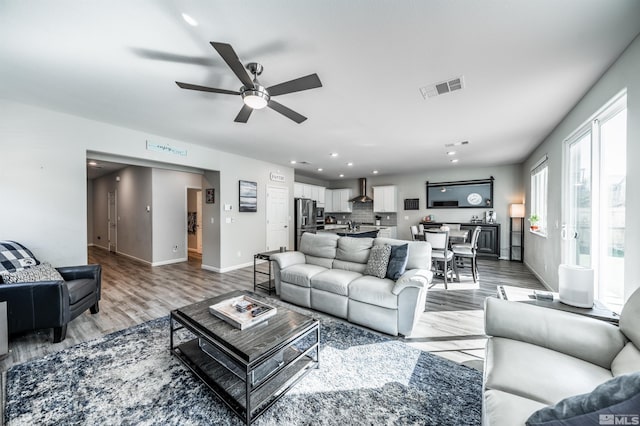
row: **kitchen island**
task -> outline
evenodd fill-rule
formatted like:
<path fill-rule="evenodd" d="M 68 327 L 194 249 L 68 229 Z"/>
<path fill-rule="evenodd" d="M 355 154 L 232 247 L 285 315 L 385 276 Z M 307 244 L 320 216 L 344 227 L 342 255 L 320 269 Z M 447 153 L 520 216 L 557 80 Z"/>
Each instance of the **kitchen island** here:
<path fill-rule="evenodd" d="M 388 228 L 383 226 L 373 226 L 363 225 L 359 226 L 352 230 L 349 230 L 347 226 L 345 225 L 341 227 L 336 227 L 331 229 L 327 229 L 317 232 L 323 232 L 332 233 L 336 234 L 340 236 L 347 236 L 357 238 L 374 238 L 378 236 L 378 232 Z"/>

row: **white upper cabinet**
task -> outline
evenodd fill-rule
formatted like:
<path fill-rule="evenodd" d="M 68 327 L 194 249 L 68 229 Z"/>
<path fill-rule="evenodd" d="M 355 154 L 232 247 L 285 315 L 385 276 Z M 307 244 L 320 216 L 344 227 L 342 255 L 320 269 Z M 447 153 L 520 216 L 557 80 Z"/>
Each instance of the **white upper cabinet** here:
<path fill-rule="evenodd" d="M 325 207 L 325 211 L 331 213 L 348 213 L 352 212 L 352 203 L 348 201 L 352 198 L 352 189 L 334 189 L 330 191 L 332 200 L 331 205 L 331 210 Z"/>
<path fill-rule="evenodd" d="M 294 182 L 294 198 L 307 198 L 316 201 L 318 207 L 325 207 L 325 187 L 320 186 Z"/>
<path fill-rule="evenodd" d="M 324 205 L 326 213 L 334 211 L 333 206 L 333 190 L 327 188 L 324 192 L 325 201 Z"/>
<path fill-rule="evenodd" d="M 396 186 L 392 185 L 388 185 L 386 186 L 379 186 L 373 187 L 373 208 L 374 212 L 397 212 L 397 190 Z"/>

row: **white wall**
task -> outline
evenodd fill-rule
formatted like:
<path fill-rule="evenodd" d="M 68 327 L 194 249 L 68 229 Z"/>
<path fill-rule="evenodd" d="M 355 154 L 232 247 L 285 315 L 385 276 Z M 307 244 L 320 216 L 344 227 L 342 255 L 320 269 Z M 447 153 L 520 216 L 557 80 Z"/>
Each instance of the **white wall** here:
<path fill-rule="evenodd" d="M 526 199 L 530 200 L 530 168 L 546 153 L 549 157 L 548 163 L 549 179 L 548 202 L 548 218 L 549 228 L 547 238 L 525 232 L 525 262 L 543 281 L 553 289 L 557 289 L 558 283 L 557 269 L 561 262 L 562 242 L 560 235 L 561 213 L 562 151 L 564 139 L 593 115 L 600 108 L 623 89 L 627 88 L 627 175 L 625 253 L 625 297 L 629 296 L 633 290 L 640 286 L 640 241 L 640 223 L 637 219 L 640 215 L 640 197 L 633 195 L 637 189 L 635 185 L 640 181 L 640 168 L 636 166 L 640 161 L 640 38 L 636 38 L 620 57 L 576 105 L 545 140 L 530 156 L 523 166 L 522 178 L 526 184 Z M 527 204 L 527 217 L 531 212 Z"/>
<path fill-rule="evenodd" d="M 524 193 L 522 181 L 521 165 L 511 165 L 486 168 L 467 168 L 458 164 L 448 169 L 428 171 L 421 173 L 401 175 L 376 176 L 367 178 L 367 195 L 372 196 L 373 192 L 372 186 L 389 185 L 396 185 L 398 190 L 397 234 L 399 239 L 411 239 L 409 226 L 418 224 L 425 215 L 433 215 L 438 222 L 469 222 L 473 214 L 484 218 L 485 211 L 492 210 L 497 213 L 497 222 L 501 224 L 501 257 L 509 258 L 509 219 L 508 212 L 510 203 L 522 203 Z M 489 178 L 494 176 L 494 207 L 490 209 L 486 208 L 477 208 L 426 209 L 426 182 L 438 182 Z M 331 182 L 331 188 L 352 188 L 355 196 L 359 191 L 357 180 L 340 180 Z M 404 202 L 405 198 L 419 198 L 419 210 L 404 210 Z"/>
<path fill-rule="evenodd" d="M 155 168 L 151 170 L 153 192 L 152 199 L 153 225 L 153 265 L 173 263 L 179 261 L 184 261 L 188 258 L 187 249 L 187 187 L 202 188 L 202 176 L 196 174 Z"/>
<path fill-rule="evenodd" d="M 35 255 L 57 266 L 87 263 L 87 214 L 86 163 L 87 151 L 193 167 L 203 170 L 219 171 L 221 187 L 216 196 L 236 206 L 232 214 L 237 215 L 238 191 L 238 179 L 255 180 L 259 186 L 259 213 L 242 213 L 242 218 L 231 224 L 212 224 L 221 227 L 218 259 L 208 259 L 208 265 L 224 270 L 243 264 L 250 264 L 255 250 L 266 247 L 264 195 L 270 172 L 280 171 L 286 178 L 285 185 L 293 195 L 293 168 L 247 158 L 180 141 L 6 100 L 0 100 L 0 151 L 4 160 L 0 172 L 0 193 L 13 203 L 0 210 L 0 236 L 19 241 L 34 251 Z M 146 140 L 167 144 L 187 150 L 187 156 L 174 155 L 146 150 Z M 205 238 L 204 243 L 215 241 L 215 237 Z"/>

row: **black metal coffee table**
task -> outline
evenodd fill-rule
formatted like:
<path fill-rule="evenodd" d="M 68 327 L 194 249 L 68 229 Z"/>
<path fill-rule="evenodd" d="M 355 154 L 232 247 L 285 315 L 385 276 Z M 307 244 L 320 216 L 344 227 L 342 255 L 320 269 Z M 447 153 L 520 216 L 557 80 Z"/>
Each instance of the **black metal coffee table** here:
<path fill-rule="evenodd" d="M 245 295 L 260 301 L 269 302 L 257 295 L 247 291 L 235 291 L 172 311 L 170 318 L 170 351 L 200 379 L 236 414 L 250 424 L 315 367 L 319 367 L 319 321 L 277 305 L 277 314 L 261 323 L 244 330 L 238 329 L 210 313 L 209 306 L 233 297 Z M 190 337 L 177 343 L 173 333 L 186 328 Z"/>

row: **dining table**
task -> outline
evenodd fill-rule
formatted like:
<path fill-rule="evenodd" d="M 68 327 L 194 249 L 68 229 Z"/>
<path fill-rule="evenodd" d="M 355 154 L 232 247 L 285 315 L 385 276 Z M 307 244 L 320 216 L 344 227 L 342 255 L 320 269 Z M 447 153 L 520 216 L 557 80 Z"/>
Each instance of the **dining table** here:
<path fill-rule="evenodd" d="M 448 231 L 449 233 L 449 247 L 454 244 L 461 244 L 467 242 L 469 234 L 469 230 L 457 230 L 453 229 Z M 441 232 L 440 228 L 427 228 L 424 232 Z"/>

